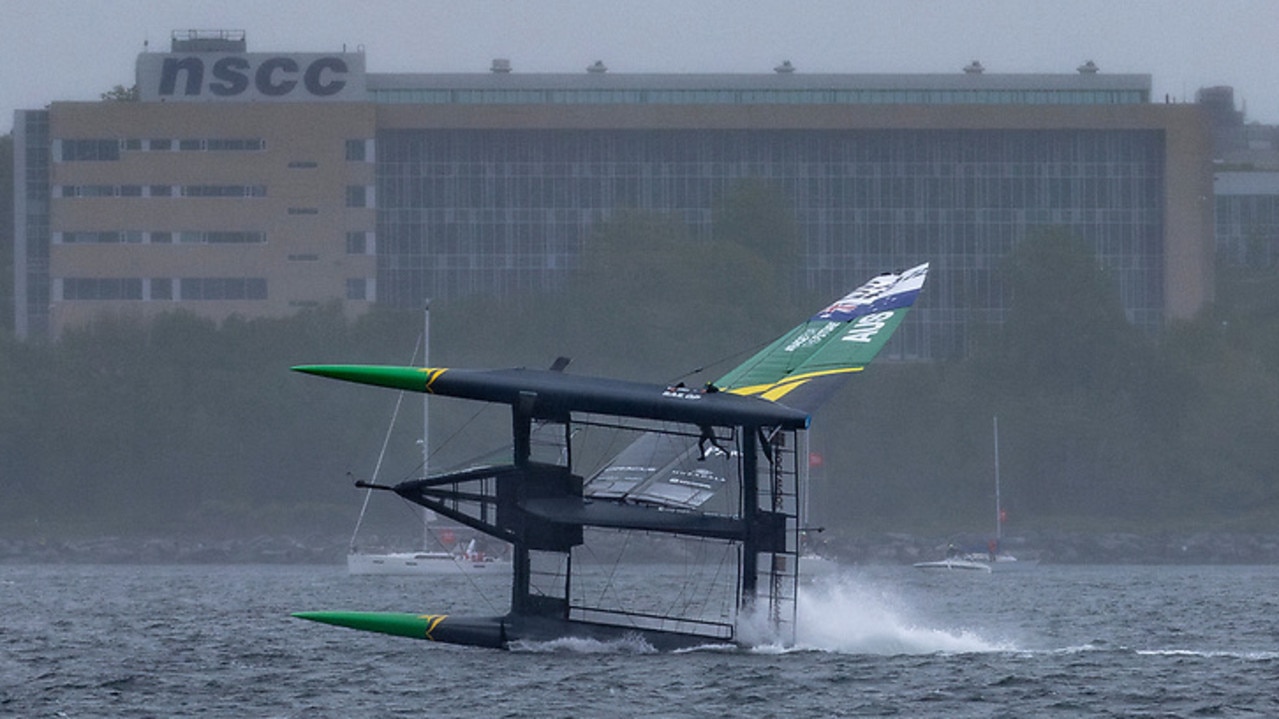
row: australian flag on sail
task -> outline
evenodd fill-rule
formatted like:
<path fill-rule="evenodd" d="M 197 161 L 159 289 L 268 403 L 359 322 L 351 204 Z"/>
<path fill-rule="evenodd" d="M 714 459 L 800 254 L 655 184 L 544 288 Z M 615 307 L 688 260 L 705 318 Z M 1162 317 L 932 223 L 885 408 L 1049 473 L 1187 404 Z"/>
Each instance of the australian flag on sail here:
<path fill-rule="evenodd" d="M 874 278 L 813 316 L 810 321 L 826 321 L 845 322 L 859 315 L 874 313 L 911 306 L 922 288 L 928 267 L 926 263 L 900 274 L 884 273 Z"/>

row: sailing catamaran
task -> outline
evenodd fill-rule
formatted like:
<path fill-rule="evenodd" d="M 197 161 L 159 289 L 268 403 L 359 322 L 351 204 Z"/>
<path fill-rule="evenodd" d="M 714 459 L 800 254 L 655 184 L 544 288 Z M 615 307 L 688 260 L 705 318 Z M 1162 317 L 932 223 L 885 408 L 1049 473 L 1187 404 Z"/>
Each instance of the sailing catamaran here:
<path fill-rule="evenodd" d="M 299 372 L 342 380 L 509 406 L 511 414 L 512 463 L 481 467 L 386 486 L 356 483 L 393 492 L 440 515 L 512 545 L 513 565 L 510 609 L 506 615 L 477 617 L 419 613 L 349 612 L 301 612 L 296 617 L 358 629 L 464 645 L 505 648 L 522 641 L 547 641 L 569 637 L 608 641 L 638 639 L 659 650 L 739 641 L 737 621 L 747 617 L 763 617 L 774 634 L 771 641 L 794 642 L 803 505 L 808 466 L 807 430 L 813 412 L 847 377 L 864 369 L 898 327 L 922 289 L 928 268 L 927 263 L 906 271 L 881 274 L 819 312 L 716 381 L 699 388 L 643 384 L 567 374 L 561 361 L 549 370 L 476 370 L 348 365 L 298 366 Z M 583 591 L 582 573 L 590 564 L 588 539 L 609 532 L 627 535 L 619 544 L 689 540 L 715 545 L 727 570 L 714 572 L 714 584 L 732 594 L 727 610 L 705 612 L 709 598 L 697 594 L 657 607 L 605 606 L 595 591 Z M 574 473 L 574 437 L 577 427 L 623 428 L 637 434 L 633 442 L 587 479 Z M 546 456 L 534 455 L 536 436 L 558 436 L 558 447 Z"/>

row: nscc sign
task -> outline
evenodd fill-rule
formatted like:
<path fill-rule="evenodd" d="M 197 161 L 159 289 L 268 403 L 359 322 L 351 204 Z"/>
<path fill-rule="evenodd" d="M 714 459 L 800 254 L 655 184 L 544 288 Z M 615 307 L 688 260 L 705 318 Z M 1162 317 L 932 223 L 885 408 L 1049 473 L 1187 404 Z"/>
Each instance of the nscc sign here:
<path fill-rule="evenodd" d="M 336 100 L 348 102 L 366 100 L 364 55 L 357 53 L 323 54 L 266 54 L 187 53 L 183 54 L 141 54 L 137 62 L 137 80 L 141 101 L 246 101 L 307 102 Z"/>

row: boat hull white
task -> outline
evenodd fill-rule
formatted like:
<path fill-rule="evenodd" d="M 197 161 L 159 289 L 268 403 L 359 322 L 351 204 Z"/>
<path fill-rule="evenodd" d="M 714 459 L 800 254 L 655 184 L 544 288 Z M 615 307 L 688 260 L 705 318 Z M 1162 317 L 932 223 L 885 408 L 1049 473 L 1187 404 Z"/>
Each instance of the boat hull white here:
<path fill-rule="evenodd" d="M 1005 573 L 1004 572 L 1024 571 L 1034 569 L 1038 564 L 1038 560 L 1029 560 L 1023 561 L 1007 555 L 1001 555 L 993 561 L 984 556 L 975 557 L 970 555 L 957 557 L 949 559 L 917 563 L 912 566 L 921 569 L 948 569 Z"/>
<path fill-rule="evenodd" d="M 348 572 L 353 575 L 437 575 L 462 574 L 510 574 L 510 562 L 490 559 L 468 559 L 443 552 L 402 552 L 375 554 L 352 553 L 347 556 Z"/>
<path fill-rule="evenodd" d="M 1034 569 L 1038 566 L 1038 560 L 1020 560 L 1010 557 L 1000 556 L 993 562 L 986 561 L 994 572 L 1003 572 L 1022 571 Z"/>
<path fill-rule="evenodd" d="M 913 565 L 916 569 L 931 570 L 955 571 L 991 573 L 992 569 L 989 563 L 954 558 L 934 561 L 920 562 Z"/>

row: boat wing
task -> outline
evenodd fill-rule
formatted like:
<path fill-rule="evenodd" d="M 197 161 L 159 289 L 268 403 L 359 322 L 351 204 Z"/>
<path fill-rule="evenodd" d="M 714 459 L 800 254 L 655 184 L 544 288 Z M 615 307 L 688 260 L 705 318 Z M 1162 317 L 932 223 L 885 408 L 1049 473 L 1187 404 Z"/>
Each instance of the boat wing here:
<path fill-rule="evenodd" d="M 923 286 L 929 265 L 925 263 L 909 270 L 879 275 L 814 315 L 717 381 L 715 386 L 735 394 L 761 397 L 812 413 L 851 375 L 864 369 L 886 344 L 913 304 Z"/>
<path fill-rule="evenodd" d="M 811 414 L 853 374 L 859 372 L 880 352 L 913 304 L 923 286 L 929 265 L 923 264 L 905 271 L 879 275 L 820 311 L 712 384 L 720 392 L 760 398 Z M 589 498 L 636 502 L 683 510 L 702 509 L 726 486 L 736 486 L 739 463 L 720 447 L 732 446 L 723 440 L 718 447 L 708 441 L 699 446 L 699 437 L 678 434 L 644 433 L 589 479 L 583 490 Z"/>

